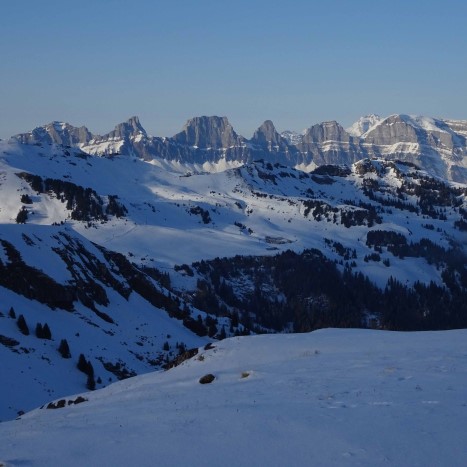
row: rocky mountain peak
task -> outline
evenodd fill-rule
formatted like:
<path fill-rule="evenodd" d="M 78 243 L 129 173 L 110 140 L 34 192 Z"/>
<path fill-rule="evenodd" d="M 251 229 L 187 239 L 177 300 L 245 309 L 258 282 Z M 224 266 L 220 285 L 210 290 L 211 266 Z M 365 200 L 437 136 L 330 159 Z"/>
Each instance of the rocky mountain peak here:
<path fill-rule="evenodd" d="M 77 146 L 88 143 L 94 137 L 90 131 L 85 126 L 77 127 L 71 125 L 65 122 L 54 121 L 43 126 L 37 127 L 29 133 L 19 134 L 12 137 L 11 139 L 25 144 L 58 144 L 66 146 Z"/>
<path fill-rule="evenodd" d="M 123 139 L 138 136 L 138 135 L 147 136 L 146 131 L 141 124 L 137 116 L 133 116 L 125 122 L 118 124 L 113 131 L 109 133 L 106 137 L 113 138 L 119 138 Z"/>
<path fill-rule="evenodd" d="M 270 145 L 275 146 L 279 146 L 287 143 L 287 141 L 277 132 L 273 123 L 271 120 L 266 120 L 255 132 L 253 136 L 251 141 L 255 144 L 262 146 L 268 146 Z"/>
<path fill-rule="evenodd" d="M 227 117 L 211 116 L 200 116 L 188 120 L 181 132 L 176 134 L 172 139 L 179 144 L 197 147 L 203 149 L 215 149 L 226 148 L 239 145 L 244 140 L 234 130 Z"/>
<path fill-rule="evenodd" d="M 303 139 L 304 143 L 321 143 L 327 141 L 334 141 L 347 142 L 350 140 L 350 136 L 340 124 L 335 121 L 327 121 L 314 125 L 305 131 Z"/>

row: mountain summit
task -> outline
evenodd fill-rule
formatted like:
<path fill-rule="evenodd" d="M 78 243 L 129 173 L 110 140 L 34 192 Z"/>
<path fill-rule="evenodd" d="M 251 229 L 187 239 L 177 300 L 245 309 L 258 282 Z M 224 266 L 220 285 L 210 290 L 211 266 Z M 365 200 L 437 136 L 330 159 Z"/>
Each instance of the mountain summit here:
<path fill-rule="evenodd" d="M 360 118 L 346 130 L 349 134 L 353 136 L 360 137 L 366 133 L 370 128 L 379 123 L 382 119 L 379 115 L 371 114 Z"/>
<path fill-rule="evenodd" d="M 234 146 L 238 146 L 242 144 L 243 138 L 238 136 L 226 117 L 210 116 L 200 116 L 188 120 L 181 132 L 176 134 L 172 139 L 179 144 L 186 145 L 202 149 L 217 149 L 228 148 Z"/>
<path fill-rule="evenodd" d="M 118 124 L 113 131 L 107 134 L 103 139 L 110 138 L 126 138 L 135 137 L 139 135 L 147 137 L 146 130 L 142 126 L 137 116 L 133 116 L 125 122 Z"/>

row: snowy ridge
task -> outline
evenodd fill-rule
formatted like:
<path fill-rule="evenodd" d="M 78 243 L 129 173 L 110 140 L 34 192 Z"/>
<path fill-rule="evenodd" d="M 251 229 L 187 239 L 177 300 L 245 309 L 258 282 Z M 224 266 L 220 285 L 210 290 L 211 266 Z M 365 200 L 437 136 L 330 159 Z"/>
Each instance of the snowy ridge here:
<path fill-rule="evenodd" d="M 349 134 L 353 136 L 360 137 L 364 135 L 369 129 L 378 124 L 383 120 L 379 115 L 371 114 L 360 118 L 355 122 L 348 128 L 346 130 Z"/>

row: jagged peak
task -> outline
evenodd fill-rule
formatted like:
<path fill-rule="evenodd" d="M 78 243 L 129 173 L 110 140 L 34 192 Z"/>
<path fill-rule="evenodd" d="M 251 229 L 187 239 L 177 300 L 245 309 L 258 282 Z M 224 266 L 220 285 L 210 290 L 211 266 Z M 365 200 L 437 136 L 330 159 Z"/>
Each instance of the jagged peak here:
<path fill-rule="evenodd" d="M 197 116 L 189 119 L 184 126 L 182 131 L 173 136 L 173 140 L 180 144 L 185 144 L 199 148 L 214 149 L 225 148 L 239 144 L 242 139 L 234 130 L 227 117 L 211 116 Z"/>
<path fill-rule="evenodd" d="M 140 135 L 147 136 L 146 130 L 142 126 L 138 117 L 136 116 L 132 116 L 126 121 L 116 125 L 114 130 L 105 136 L 114 137 L 118 137 L 123 138 L 127 137 Z"/>
<path fill-rule="evenodd" d="M 255 144 L 263 145 L 271 143 L 275 145 L 280 145 L 282 142 L 287 144 L 287 140 L 280 135 L 277 131 L 272 121 L 270 120 L 265 120 L 262 124 L 255 132 L 251 140 Z"/>
<path fill-rule="evenodd" d="M 276 131 L 275 127 L 272 121 L 270 120 L 265 120 L 259 128 L 260 129 L 265 129 L 269 130 Z"/>
<path fill-rule="evenodd" d="M 89 142 L 94 136 L 88 129 L 86 126 L 77 127 L 62 121 L 53 121 L 49 123 L 35 128 L 31 132 L 15 135 L 11 139 L 12 141 L 16 141 L 28 144 L 45 143 L 50 144 L 54 143 L 64 145 L 76 145 Z"/>

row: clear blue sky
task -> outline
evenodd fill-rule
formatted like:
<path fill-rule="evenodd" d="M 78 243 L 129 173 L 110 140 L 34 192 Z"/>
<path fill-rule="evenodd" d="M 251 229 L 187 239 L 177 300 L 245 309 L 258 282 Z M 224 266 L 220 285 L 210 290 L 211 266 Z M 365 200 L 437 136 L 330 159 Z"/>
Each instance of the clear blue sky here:
<path fill-rule="evenodd" d="M 271 119 L 279 130 L 292 129 L 299 130 L 321 121 L 334 119 L 347 126 L 361 115 L 403 113 L 467 119 L 467 2 L 463 0 L 390 0 L 296 0 L 239 0 L 235 1 L 211 0 L 79 0 L 4 0 L 0 20 L 0 139 L 54 120 L 66 121 L 75 125 L 87 125 L 94 133 L 103 133 L 136 114 L 151 135 L 170 136 L 177 132 L 189 117 L 201 115 L 226 115 L 239 133 L 247 137 L 266 119 Z"/>

